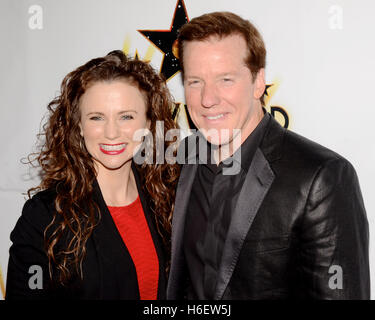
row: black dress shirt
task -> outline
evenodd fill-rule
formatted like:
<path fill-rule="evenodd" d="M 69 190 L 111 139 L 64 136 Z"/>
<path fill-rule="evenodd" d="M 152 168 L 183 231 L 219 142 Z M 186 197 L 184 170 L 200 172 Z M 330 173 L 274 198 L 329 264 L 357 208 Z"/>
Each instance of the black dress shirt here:
<path fill-rule="evenodd" d="M 190 278 L 188 292 L 188 299 L 212 299 L 215 291 L 217 275 L 220 265 L 222 251 L 231 219 L 231 215 L 235 208 L 242 187 L 254 155 L 264 135 L 265 129 L 270 119 L 270 115 L 266 112 L 263 118 L 255 129 L 243 143 L 232 158 L 234 162 L 239 160 L 240 171 L 235 175 L 223 175 L 223 168 L 228 165 L 222 162 L 217 165 L 210 159 L 212 145 L 208 144 L 207 153 L 207 163 L 200 163 L 194 180 L 187 212 L 184 239 L 184 252 Z"/>

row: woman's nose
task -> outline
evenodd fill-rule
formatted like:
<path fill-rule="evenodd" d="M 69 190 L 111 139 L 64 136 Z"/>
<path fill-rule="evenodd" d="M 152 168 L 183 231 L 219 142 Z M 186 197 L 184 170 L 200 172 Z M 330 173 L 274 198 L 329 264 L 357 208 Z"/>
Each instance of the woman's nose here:
<path fill-rule="evenodd" d="M 108 139 L 113 140 L 119 137 L 120 133 L 120 130 L 118 125 L 115 120 L 111 120 L 107 122 L 105 126 L 105 137 Z"/>

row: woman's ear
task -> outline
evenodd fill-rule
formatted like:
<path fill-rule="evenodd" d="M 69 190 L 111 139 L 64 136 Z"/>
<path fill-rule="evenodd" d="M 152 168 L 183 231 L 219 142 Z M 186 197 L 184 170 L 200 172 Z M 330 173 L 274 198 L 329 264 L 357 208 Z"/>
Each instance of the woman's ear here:
<path fill-rule="evenodd" d="M 79 123 L 80 134 L 83 138 L 83 132 L 81 123 Z"/>

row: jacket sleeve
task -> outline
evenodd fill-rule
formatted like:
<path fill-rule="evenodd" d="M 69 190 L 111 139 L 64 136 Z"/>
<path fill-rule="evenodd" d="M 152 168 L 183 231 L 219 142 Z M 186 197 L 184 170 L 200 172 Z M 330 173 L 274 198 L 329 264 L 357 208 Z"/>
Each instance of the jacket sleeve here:
<path fill-rule="evenodd" d="M 319 169 L 310 188 L 305 208 L 300 236 L 300 244 L 299 251 L 300 263 L 299 271 L 301 284 L 308 298 L 319 299 L 370 299 L 369 250 L 369 228 L 363 201 L 356 173 L 351 164 L 343 158 L 329 161 Z"/>
<path fill-rule="evenodd" d="M 24 300 L 33 299 L 48 299 L 48 284 L 49 280 L 48 269 L 48 259 L 44 247 L 44 228 L 48 225 L 52 218 L 43 202 L 36 196 L 26 202 L 23 208 L 22 214 L 10 236 L 12 243 L 9 253 L 9 259 L 7 275 L 6 294 L 5 300 L 11 300 L 20 299 Z"/>

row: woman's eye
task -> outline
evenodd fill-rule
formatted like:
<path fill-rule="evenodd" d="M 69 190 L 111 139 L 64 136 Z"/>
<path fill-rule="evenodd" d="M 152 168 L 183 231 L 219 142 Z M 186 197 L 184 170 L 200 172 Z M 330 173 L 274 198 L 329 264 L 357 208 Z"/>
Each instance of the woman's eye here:
<path fill-rule="evenodd" d="M 131 115 L 123 115 L 121 118 L 121 119 L 126 120 L 131 120 L 135 118 Z"/>
<path fill-rule="evenodd" d="M 103 119 L 99 116 L 93 116 L 88 119 L 96 121 Z"/>

